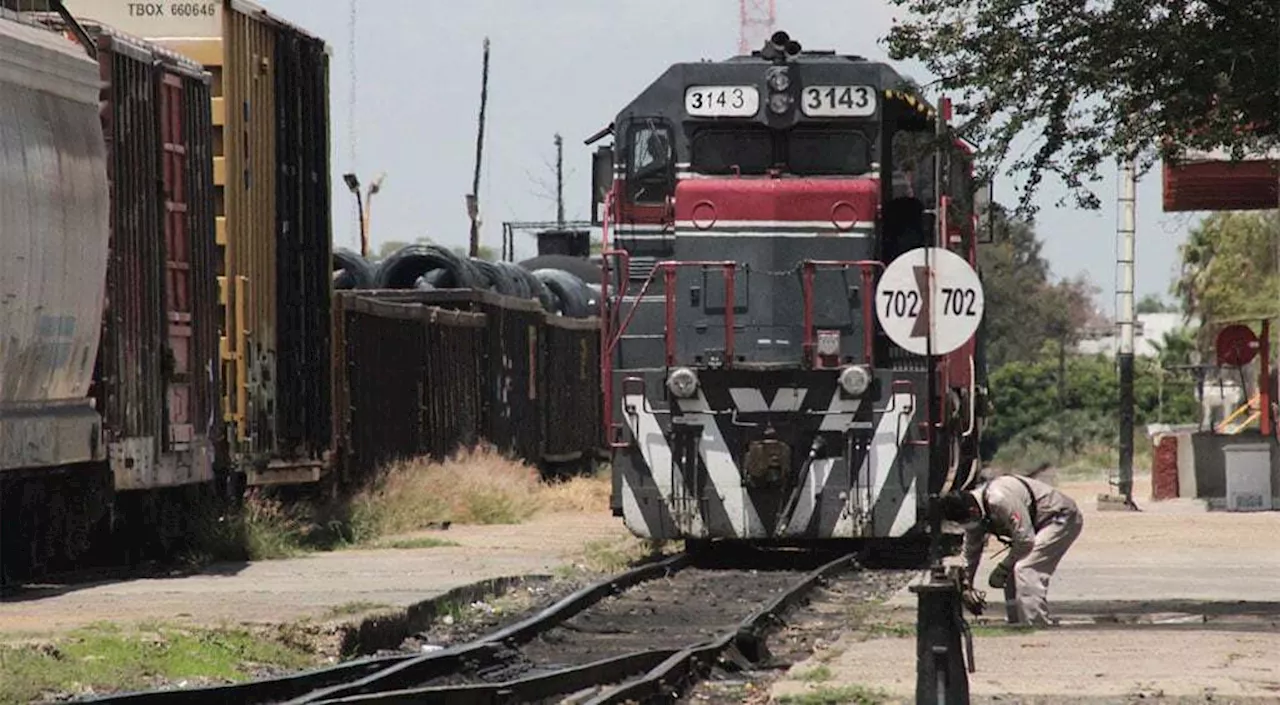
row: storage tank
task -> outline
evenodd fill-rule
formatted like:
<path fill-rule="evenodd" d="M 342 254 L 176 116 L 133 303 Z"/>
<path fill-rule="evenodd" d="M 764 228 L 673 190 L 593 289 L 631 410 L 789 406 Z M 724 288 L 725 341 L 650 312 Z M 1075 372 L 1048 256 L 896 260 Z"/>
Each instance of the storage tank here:
<path fill-rule="evenodd" d="M 78 44 L 46 29 L 16 20 L 13 14 L 0 9 L 0 188 L 0 383 L 0 470 L 66 465 L 103 459 L 101 423 L 88 395 L 99 345 L 109 233 L 106 148 L 99 118 L 99 67 Z"/>
<path fill-rule="evenodd" d="M 157 6 L 160 12 L 138 12 L 143 5 L 115 0 L 69 0 L 64 4 L 76 16 L 109 25 L 192 58 L 212 74 L 211 106 L 214 135 L 217 238 L 220 249 L 219 296 L 223 311 L 221 334 L 223 394 L 222 409 L 233 459 L 247 474 L 249 484 L 316 481 L 327 466 L 332 445 L 331 387 L 331 192 L 329 154 L 329 48 L 320 38 L 244 0 L 174 3 Z"/>

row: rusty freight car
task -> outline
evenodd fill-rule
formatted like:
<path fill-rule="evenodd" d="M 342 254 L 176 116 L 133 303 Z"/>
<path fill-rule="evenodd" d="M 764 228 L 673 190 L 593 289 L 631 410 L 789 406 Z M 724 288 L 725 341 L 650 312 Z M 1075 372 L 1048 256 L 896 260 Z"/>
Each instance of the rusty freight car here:
<path fill-rule="evenodd" d="M 331 221 L 328 110 L 328 47 L 321 39 L 249 2 L 238 0 L 162 4 L 160 14 L 139 15 L 119 0 L 71 0 L 65 4 L 75 16 L 109 24 L 190 57 L 210 72 L 218 269 L 222 371 L 221 411 L 232 461 L 251 485 L 317 481 L 328 466 L 332 449 L 331 308 Z"/>
<path fill-rule="evenodd" d="M 219 382 L 213 202 L 210 74 L 192 60 L 104 25 L 84 22 L 81 26 L 96 47 L 102 83 L 102 127 L 107 147 L 111 221 L 102 336 L 91 394 L 101 414 L 114 493 L 112 535 L 117 559 L 163 558 L 191 536 L 196 505 L 217 493 L 215 464 L 223 433 L 217 414 Z M 32 14 L 32 18 L 73 38 L 74 33 L 57 15 Z"/>
<path fill-rule="evenodd" d="M 11 350 L 30 364 L 3 379 L 2 386 L 58 381 L 57 364 L 72 365 L 86 386 L 64 389 L 65 399 L 29 399 L 18 407 L 51 411 L 26 415 L 20 427 L 0 423 L 0 441 L 23 457 L 6 457 L 0 500 L 4 529 L 0 551 L 5 582 L 145 557 L 161 558 L 190 538 L 194 504 L 216 494 L 214 452 L 221 434 L 215 415 L 218 391 L 214 222 L 212 211 L 212 163 L 208 73 L 188 59 L 101 25 L 79 26 L 97 59 L 96 64 L 60 16 L 29 12 L 5 26 L 64 55 L 28 56 L 52 70 L 86 62 L 92 67 L 86 123 L 69 113 L 68 93 L 44 84 L 24 102 L 20 91 L 6 96 L 6 148 L 1 159 L 7 179 L 19 175 L 42 182 L 57 199 L 42 205 L 38 189 L 14 189 L 0 212 L 55 217 L 41 227 L 5 224 L 3 260 L 13 263 L 7 285 L 26 279 L 26 301 L 46 313 L 34 322 L 35 346 Z M 55 159 L 45 170 L 31 168 L 22 155 L 46 151 Z M 21 254 L 24 233 L 41 233 Z"/>

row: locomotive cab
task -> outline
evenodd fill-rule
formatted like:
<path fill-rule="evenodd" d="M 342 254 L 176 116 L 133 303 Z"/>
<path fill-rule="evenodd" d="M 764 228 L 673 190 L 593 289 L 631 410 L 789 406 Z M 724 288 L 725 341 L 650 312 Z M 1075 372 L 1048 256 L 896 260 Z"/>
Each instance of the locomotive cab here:
<path fill-rule="evenodd" d="M 976 387 L 972 344 L 941 361 L 952 406 L 955 432 L 945 477 L 930 473 L 926 447 L 926 360 L 892 344 L 876 322 L 875 282 L 887 263 L 913 248 L 944 245 L 971 261 L 976 256 L 969 165 L 948 146 L 939 152 L 934 110 L 906 89 L 907 82 L 886 64 L 827 52 L 806 52 L 781 32 L 760 51 L 724 61 L 676 64 L 642 92 L 593 141 L 612 133 L 613 145 L 596 150 L 593 172 L 593 210 L 605 234 L 605 289 L 602 308 L 605 410 L 614 471 L 613 509 L 634 533 L 644 537 L 776 541 L 901 537 L 922 532 L 926 494 L 969 484 L 976 468 L 977 418 L 962 407 Z M 945 242 L 938 234 L 938 203 L 948 210 Z M 945 186 L 936 189 L 939 163 Z"/>

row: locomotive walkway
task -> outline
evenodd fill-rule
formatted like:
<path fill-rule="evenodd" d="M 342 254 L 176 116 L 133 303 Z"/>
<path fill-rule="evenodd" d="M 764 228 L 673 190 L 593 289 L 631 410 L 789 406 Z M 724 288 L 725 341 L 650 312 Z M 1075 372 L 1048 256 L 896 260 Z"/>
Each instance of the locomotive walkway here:
<path fill-rule="evenodd" d="M 1065 704 L 1093 702 L 1280 702 L 1280 534 L 1280 513 L 1208 513 L 1191 501 L 1150 502 L 1149 477 L 1136 477 L 1134 497 L 1142 513 L 1097 511 L 1095 497 L 1107 490 L 1105 483 L 1059 483 L 1085 511 L 1085 531 L 1064 559 L 1049 588 L 1050 612 L 1062 620 L 1058 628 L 1027 633 L 1004 627 L 1003 595 L 985 586 L 999 543 L 991 541 L 975 584 L 987 592 L 987 614 L 974 622 L 976 671 L 969 676 L 974 702 Z M 868 687 L 891 695 L 890 702 L 912 702 L 915 684 L 914 595 L 903 589 L 888 604 L 896 627 L 872 636 L 849 634 L 825 654 L 831 678 L 820 685 L 787 679 L 774 685 L 774 695 L 794 694 L 818 688 Z M 793 676 L 817 665 L 814 659 L 795 666 Z"/>
<path fill-rule="evenodd" d="M 431 536 L 459 545 L 411 549 L 346 550 L 244 564 L 218 564 L 198 574 L 184 577 L 105 582 L 21 595 L 0 604 L 0 638 L 69 630 L 99 622 L 174 621 L 213 626 L 223 621 L 274 624 L 321 615 L 338 607 L 359 603 L 403 608 L 433 598 L 456 588 L 486 580 L 532 574 L 547 574 L 568 563 L 589 541 L 620 539 L 627 535 L 620 521 L 605 512 L 594 514 L 545 515 L 519 525 L 454 526 L 445 531 L 431 532 Z"/>

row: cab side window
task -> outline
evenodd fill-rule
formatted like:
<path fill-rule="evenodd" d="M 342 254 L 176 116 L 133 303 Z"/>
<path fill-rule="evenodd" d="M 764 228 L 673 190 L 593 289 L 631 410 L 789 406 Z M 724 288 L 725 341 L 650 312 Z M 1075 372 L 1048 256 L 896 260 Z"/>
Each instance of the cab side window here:
<path fill-rule="evenodd" d="M 636 203 L 657 204 L 664 203 L 674 190 L 674 159 L 671 130 L 660 120 L 640 120 L 633 123 L 629 131 L 628 166 L 627 188 L 629 199 Z"/>

